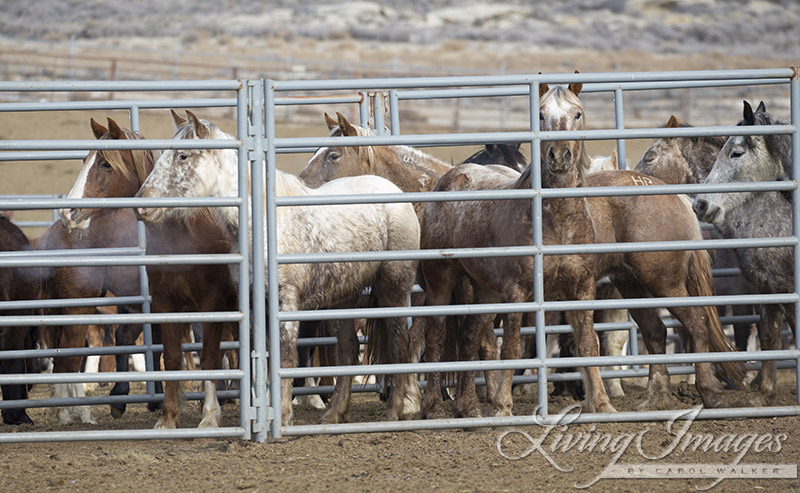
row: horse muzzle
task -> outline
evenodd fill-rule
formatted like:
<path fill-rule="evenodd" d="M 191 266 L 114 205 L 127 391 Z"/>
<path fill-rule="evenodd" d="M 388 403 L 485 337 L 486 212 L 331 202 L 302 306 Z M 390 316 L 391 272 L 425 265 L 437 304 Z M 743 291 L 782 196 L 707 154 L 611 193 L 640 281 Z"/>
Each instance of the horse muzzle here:
<path fill-rule="evenodd" d="M 164 208 L 152 208 L 136 207 L 134 209 L 134 213 L 138 221 L 139 220 L 148 223 L 156 223 L 160 221 L 164 216 L 166 212 Z"/>
<path fill-rule="evenodd" d="M 74 208 L 69 210 L 61 209 L 59 212 L 59 217 L 63 226 L 69 231 L 88 229 L 90 222 L 90 214 L 83 209 Z"/>
<path fill-rule="evenodd" d="M 722 218 L 721 209 L 717 206 L 711 203 L 702 195 L 698 195 L 693 202 L 692 207 L 698 219 L 699 220 L 713 224 L 717 221 Z"/>

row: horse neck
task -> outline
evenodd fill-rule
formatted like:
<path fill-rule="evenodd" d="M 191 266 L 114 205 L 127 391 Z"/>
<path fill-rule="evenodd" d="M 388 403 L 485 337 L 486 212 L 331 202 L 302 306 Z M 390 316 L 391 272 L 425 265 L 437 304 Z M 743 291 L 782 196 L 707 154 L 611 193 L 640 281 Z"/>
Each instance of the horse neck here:
<path fill-rule="evenodd" d="M 453 167 L 449 164 L 430 155 L 408 146 L 391 146 L 389 147 L 375 147 L 375 162 L 373 166 L 373 173 L 387 179 L 392 182 L 405 192 L 416 192 L 431 191 L 439 178 Z"/>
<path fill-rule="evenodd" d="M 704 181 L 714 165 L 716 158 L 725 142 L 725 138 L 715 139 L 703 138 L 697 139 L 687 138 L 685 143 L 681 148 L 684 158 L 688 164 L 688 175 L 685 181 L 687 183 L 701 183 Z"/>

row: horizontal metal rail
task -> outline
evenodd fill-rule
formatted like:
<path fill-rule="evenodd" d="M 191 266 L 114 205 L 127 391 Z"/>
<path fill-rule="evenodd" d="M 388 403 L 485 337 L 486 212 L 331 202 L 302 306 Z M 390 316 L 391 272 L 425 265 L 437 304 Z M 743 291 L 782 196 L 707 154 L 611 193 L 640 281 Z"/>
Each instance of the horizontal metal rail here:
<path fill-rule="evenodd" d="M 153 344 L 149 346 L 143 345 L 82 347 L 68 348 L 39 349 L 19 350 L 10 350 L 0 351 L 0 360 L 7 359 L 33 358 L 64 357 L 98 355 L 96 356 L 113 355 L 125 355 L 142 354 L 150 350 L 157 352 L 163 352 L 163 344 Z M 200 351 L 202 348 L 202 342 L 184 343 L 181 346 L 181 352 L 194 351 Z M 220 345 L 221 351 L 239 349 L 239 342 L 223 341 Z"/>
<path fill-rule="evenodd" d="M 70 325 L 85 325 L 96 324 L 101 325 L 134 324 L 139 325 L 148 323 L 152 324 L 161 323 L 221 322 L 238 322 L 242 320 L 242 312 L 179 312 L 181 313 L 117 314 L 73 315 L 11 315 L 0 317 L 0 326 L 6 327 L 21 326 L 32 326 L 45 325 L 49 326 Z"/>

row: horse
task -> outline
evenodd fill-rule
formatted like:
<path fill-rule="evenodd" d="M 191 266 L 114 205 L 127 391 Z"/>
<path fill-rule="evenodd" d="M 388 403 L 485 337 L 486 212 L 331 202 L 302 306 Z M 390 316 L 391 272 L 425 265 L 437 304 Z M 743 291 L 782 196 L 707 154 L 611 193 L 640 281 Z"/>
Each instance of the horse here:
<path fill-rule="evenodd" d="M 7 267 L 0 269 L 0 301 L 31 300 L 39 299 L 41 295 L 41 270 L 36 268 Z M 24 326 L 16 326 L 0 327 L 0 351 L 31 349 L 34 345 L 34 331 L 32 327 Z M 0 251 L 27 251 L 32 249 L 28 237 L 5 215 L 0 213 Z M 30 366 L 25 358 L 0 360 L 0 374 L 21 374 L 30 372 Z M 33 423 L 24 408 L 3 409 L 1 413 L 3 423 L 11 425 L 28 424 Z M 2 401 L 25 400 L 28 395 L 28 385 L 6 384 L 2 386 Z M 34 315 L 34 309 L 16 309 L 2 312 L 9 315 Z"/>
<path fill-rule="evenodd" d="M 709 255 L 703 251 L 680 251 L 676 252 L 640 252 L 593 255 L 594 265 L 587 263 L 596 282 L 607 276 L 624 298 L 706 296 L 711 294 Z M 697 240 L 701 239 L 698 222 L 680 198 L 674 196 L 586 197 L 585 202 L 591 221 L 579 235 L 594 231 L 592 242 L 605 243 L 678 240 Z M 511 220 L 487 220 L 486 210 L 499 215 L 503 208 L 497 200 L 465 203 L 460 210 L 429 204 L 426 208 L 422 243 L 429 248 L 428 237 L 452 227 L 452 240 L 442 243 L 450 247 L 519 244 L 531 244 L 530 223 L 524 222 L 531 209 L 527 203 L 517 215 Z M 590 161 L 580 140 L 542 143 L 542 186 L 562 186 L 582 183 L 586 186 L 635 186 L 661 182 L 632 171 L 606 171 L 582 176 Z M 582 129 L 585 113 L 578 97 L 581 84 L 571 84 L 569 88 L 540 86 L 540 107 L 542 129 Z M 716 311 L 708 307 L 677 307 L 669 309 L 685 326 L 696 351 L 733 351 L 733 347 L 724 335 Z M 501 292 L 498 280 L 490 280 L 483 261 L 497 269 L 521 259 L 506 258 L 493 260 L 467 259 L 456 261 L 461 265 L 450 268 L 467 271 L 474 282 L 485 287 L 495 298 L 501 293 L 511 300 L 530 300 L 530 279 L 511 291 L 505 286 L 516 278 L 506 278 Z M 495 188 L 530 187 L 529 170 L 517 179 L 481 176 L 474 167 L 444 176 L 437 189 L 475 189 L 489 185 Z M 650 354 L 665 353 L 666 330 L 656 308 L 631 310 L 631 315 L 640 327 Z M 668 382 L 665 365 L 651 365 L 647 392 L 639 405 L 640 409 L 669 407 Z M 575 222 L 558 223 L 556 214 L 568 199 L 547 199 L 544 204 L 542 224 L 545 243 L 564 240 L 556 235 L 566 233 Z M 697 363 L 697 388 L 706 407 L 723 406 L 720 385 L 708 363 Z M 558 277 L 550 278 L 552 266 L 565 260 L 545 257 L 545 298 L 564 296 L 564 282 L 576 290 L 577 280 L 564 281 L 572 272 L 559 270 Z M 592 410 L 613 410 L 591 367 L 586 370 L 587 405 Z M 591 322 L 582 320 L 574 311 L 571 320 L 579 354 L 596 354 L 595 336 L 588 337 Z M 732 381 L 741 382 L 744 375 L 743 364 L 720 365 Z M 490 223 L 518 225 L 514 230 L 525 228 L 517 243 L 510 243 L 509 233 Z M 593 299 L 584 291 L 572 293 L 573 299 Z M 510 406 L 510 397 L 502 396 L 501 403 Z M 586 241 L 587 236 L 577 236 L 577 240 Z M 504 209 L 513 210 L 513 205 L 506 205 Z M 433 224 L 439 217 L 443 224 Z M 569 242 L 576 242 L 576 237 L 569 237 Z M 457 238 L 456 230 L 465 236 Z M 437 269 L 429 269 L 436 276 Z"/>
<path fill-rule="evenodd" d="M 40 237 L 34 240 L 34 247 L 40 250 L 90 248 L 131 247 L 138 244 L 136 220 L 130 209 L 104 209 L 73 208 L 59 211 L 61 222 L 56 222 Z M 93 197 L 132 197 L 141 182 L 151 169 L 155 158 L 152 150 L 102 150 L 89 153 L 68 198 Z M 48 297 L 75 298 L 100 297 L 110 292 L 118 296 L 134 296 L 140 293 L 138 268 L 134 266 L 116 266 L 88 267 L 58 267 L 50 269 L 45 288 Z M 49 347 L 84 347 L 88 329 L 87 324 L 48 328 L 43 332 Z M 108 118 L 108 129 L 91 118 L 90 123 L 94 136 L 98 139 L 142 139 L 143 135 L 120 127 L 114 120 Z M 85 423 L 95 423 L 87 406 L 80 406 L 75 409 L 54 407 L 51 411 L 63 425 L 69 423 L 75 413 Z M 82 357 L 55 357 L 53 372 L 80 372 Z M 56 397 L 81 397 L 85 395 L 82 384 L 54 384 L 51 393 Z M 118 329 L 117 344 L 133 344 L 140 330 L 129 326 Z M 62 308 L 64 314 L 93 314 L 94 307 Z M 129 385 L 125 383 L 118 383 L 112 388 L 111 395 L 127 394 Z M 128 366 L 128 355 L 116 357 L 117 370 L 124 371 Z M 111 404 L 112 416 L 120 417 L 125 409 L 125 404 Z"/>
<path fill-rule="evenodd" d="M 317 150 L 299 175 L 308 186 L 317 186 L 329 180 L 346 176 L 356 176 L 362 174 L 374 174 L 389 179 L 405 192 L 416 192 L 431 191 L 434 184 L 442 175 L 454 167 L 450 164 L 409 146 L 391 146 L 323 147 Z M 460 164 L 469 163 L 503 165 L 520 173 L 528 167 L 528 161 L 519 149 L 519 144 L 488 144 L 465 159 Z M 341 113 L 337 113 L 337 119 L 323 115 L 331 136 L 367 136 L 373 134 L 369 129 L 352 124 Z M 481 359 L 497 359 L 496 339 L 493 332 L 489 326 L 480 336 Z M 624 338 L 616 332 L 605 332 L 605 342 L 609 354 L 620 355 L 624 349 Z M 609 392 L 614 396 L 625 395 L 617 378 L 607 381 Z M 491 374 L 487 376 L 488 393 L 493 394 L 496 390 L 495 375 Z M 609 158 L 594 159 L 593 162 L 616 165 L 616 152 Z M 415 207 L 421 220 L 425 203 L 416 203 Z M 606 310 L 604 317 L 619 316 Z M 456 346 L 454 342 L 445 344 L 447 349 Z M 465 301 L 456 298 L 456 302 L 461 303 Z M 607 322 L 617 320 L 606 318 Z"/>
<path fill-rule="evenodd" d="M 668 184 L 685 184 L 702 183 L 712 168 L 719 152 L 726 141 L 725 136 L 703 136 L 695 137 L 659 138 L 654 140 L 646 150 L 634 169 L 657 178 Z M 753 291 L 753 286 L 743 277 L 723 277 L 714 279 L 714 288 L 717 295 L 745 294 Z M 739 350 L 746 350 L 749 337 L 752 330 L 752 323 L 734 323 L 734 341 Z M 739 266 L 732 250 L 723 249 L 715 252 L 713 266 L 719 268 L 726 268 Z M 753 315 L 756 311 L 754 305 L 732 305 L 732 314 L 739 316 Z M 692 126 L 671 114 L 664 128 L 688 128 Z M 719 237 L 715 232 L 710 234 L 710 238 Z M 720 307 L 720 311 L 724 314 L 724 307 Z"/>
<path fill-rule="evenodd" d="M 693 206 L 699 219 L 711 223 L 724 238 L 792 237 L 792 203 L 781 191 L 750 191 L 724 194 L 716 193 L 697 194 Z M 791 135 L 762 135 L 758 136 L 732 136 L 728 138 L 719 153 L 710 172 L 702 183 L 754 182 L 782 180 L 791 180 Z M 794 292 L 793 252 L 790 247 L 775 248 L 738 248 L 734 250 L 744 277 L 755 286 L 760 293 L 768 294 Z M 777 305 L 766 304 L 761 307 L 762 318 L 759 328 L 759 340 L 763 350 L 779 349 L 781 329 L 785 320 L 795 332 L 794 304 Z M 774 405 L 777 399 L 776 361 L 762 361 L 762 378 L 757 395 L 750 400 L 755 406 Z M 754 112 L 749 103 L 745 100 L 742 119 L 738 126 L 778 125 L 787 123 L 769 114 L 762 100 Z"/>
<path fill-rule="evenodd" d="M 419 248 L 419 224 L 411 203 L 346 205 L 325 207 L 292 207 L 279 209 L 277 214 L 278 252 L 309 252 L 415 250 Z M 370 306 L 405 306 L 414 282 L 417 262 L 400 260 L 363 263 L 293 264 L 278 267 L 280 311 L 290 311 L 351 305 L 367 285 L 371 287 Z M 166 151 L 158 161 L 153 172 L 139 191 L 138 196 L 238 196 L 236 152 L 231 150 L 179 150 Z M 370 340 L 367 353 L 371 362 L 411 363 L 410 335 L 403 317 L 371 319 L 368 325 Z M 373 176 L 353 177 L 333 181 L 314 189 L 307 186 L 295 176 L 276 170 L 276 192 L 279 196 L 294 195 L 320 195 L 350 193 L 400 193 L 400 189 L 385 179 Z M 391 376 L 391 392 L 381 418 L 391 420 L 414 416 L 419 410 L 420 392 L 412 374 Z M 187 121 L 175 133 L 175 139 L 233 139 L 215 124 L 186 111 Z M 299 323 L 287 320 L 280 327 L 281 367 L 294 367 L 298 363 L 296 342 Z M 344 419 L 349 408 L 350 378 L 340 377 L 323 421 L 336 422 Z M 137 208 L 137 215 L 154 226 L 169 217 L 188 218 L 194 214 L 194 209 Z M 281 381 L 282 425 L 290 425 L 292 421 L 291 378 Z M 216 208 L 212 211 L 234 236 L 238 234 L 238 214 L 234 209 Z M 353 334 L 337 334 L 340 346 L 356 347 Z M 353 363 L 354 355 L 351 349 L 341 364 Z"/>

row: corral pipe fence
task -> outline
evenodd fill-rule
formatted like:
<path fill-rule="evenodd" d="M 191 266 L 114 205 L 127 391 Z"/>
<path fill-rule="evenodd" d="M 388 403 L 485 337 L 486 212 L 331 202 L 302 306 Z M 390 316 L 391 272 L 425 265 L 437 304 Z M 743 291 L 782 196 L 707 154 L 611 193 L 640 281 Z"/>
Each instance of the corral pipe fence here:
<path fill-rule="evenodd" d="M 625 139 L 712 135 L 792 134 L 794 178 L 800 174 L 799 91 L 797 72 L 790 69 L 594 74 L 552 74 L 504 76 L 306 81 L 84 82 L 0 82 L 0 92 L 102 91 L 114 92 L 215 91 L 233 95 L 216 99 L 82 101 L 51 103 L 0 103 L 0 111 L 99 110 L 128 109 L 133 129 L 139 129 L 139 110 L 157 108 L 236 108 L 237 134 L 236 141 L 60 141 L 44 140 L 0 141 L 0 161 L 80 159 L 88 150 L 150 148 L 160 149 L 191 148 L 237 149 L 239 158 L 239 197 L 132 199 L 70 199 L 47 197 L 0 197 L 0 210 L 41 210 L 78 207 L 237 207 L 240 216 L 238 253 L 200 257 L 196 255 L 147 256 L 143 233 L 138 244 L 122 251 L 76 250 L 43 257 L 38 252 L 0 253 L 0 267 L 140 265 L 142 293 L 123 302 L 142 305 L 141 314 L 74 316 L 0 316 L 1 326 L 226 321 L 239 322 L 239 344 L 240 366 L 238 370 L 155 372 L 154 349 L 147 329 L 144 347 L 2 352 L 0 358 L 54 356 L 60 354 L 128 354 L 141 351 L 148 355 L 147 372 L 94 375 L 0 375 L 0 384 L 23 383 L 234 379 L 239 381 L 239 426 L 214 429 L 84 431 L 1 433 L 0 442 L 149 438 L 236 437 L 258 440 L 285 435 L 544 424 L 554 424 L 558 418 L 547 407 L 547 382 L 579 378 L 579 373 L 548 375 L 548 368 L 633 365 L 631 369 L 601 372 L 604 378 L 646 376 L 642 365 L 661 363 L 676 365 L 698 362 L 787 360 L 800 371 L 798 341 L 793 349 L 763 352 L 639 355 L 635 324 L 598 324 L 598 330 L 630 329 L 629 356 L 553 359 L 545 351 L 546 334 L 568 331 L 569 327 L 545 327 L 544 311 L 563 310 L 782 303 L 793 303 L 798 311 L 798 282 L 793 293 L 771 295 L 545 302 L 541 275 L 544 255 L 694 249 L 792 246 L 798 263 L 798 191 L 795 182 L 568 189 L 541 189 L 539 143 L 550 140 L 616 140 L 621 167 L 626 161 Z M 531 246 L 433 251 L 344 252 L 320 254 L 278 253 L 275 222 L 277 207 L 386 202 L 419 202 L 453 200 L 531 199 L 534 217 L 541 217 L 542 198 L 744 191 L 771 190 L 792 191 L 794 208 L 793 237 L 703 241 L 580 245 L 543 245 L 540 224 L 535 225 Z M 397 422 L 281 426 L 280 392 L 267 392 L 280 387 L 280 379 L 311 376 L 373 375 L 515 368 L 538 369 L 536 375 L 519 379 L 538 383 L 538 412 L 529 416 L 420 420 Z M 275 163 L 279 153 L 307 153 L 322 146 L 377 145 L 451 146 L 529 141 L 534 173 L 532 190 L 297 197 L 275 197 Z M 526 303 L 281 312 L 278 301 L 278 265 L 293 263 L 513 256 L 534 257 L 535 298 Z M 535 313 L 535 325 L 522 333 L 535 335 L 538 353 L 534 359 L 315 368 L 281 368 L 279 359 L 267 356 L 279 354 L 281 321 L 508 313 Z M 791 124 L 766 127 L 624 128 L 625 92 L 674 88 L 748 86 L 788 85 L 791 99 Z M 147 314 L 149 295 L 145 266 L 195 263 L 238 264 L 239 272 L 239 312 Z M 530 126 L 525 130 L 481 133 L 401 135 L 401 105 L 432 99 L 503 97 L 528 97 Z M 583 93 L 599 93 L 613 97 L 616 125 L 611 129 L 544 133 L 538 126 L 539 84 L 584 83 Z M 372 122 L 376 135 L 367 137 L 277 138 L 276 106 L 357 104 L 362 126 Z M 697 418 L 713 418 L 799 415 L 800 405 L 763 408 L 702 409 Z M 666 420 L 685 415 L 685 410 L 580 415 L 578 422 Z M 0 402 L 2 408 L 119 402 L 126 398 L 118 397 Z M 99 305 L 119 303 L 101 299 L 34 301 L 35 306 Z M 129 396 L 126 402 L 149 402 L 161 399 L 149 384 L 146 396 Z M 248 194 L 249 183 L 258 184 L 267 182 L 267 195 Z M 6 302 L 0 308 L 13 309 L 31 305 L 30 301 Z M 691 368 L 671 366 L 672 374 L 691 372 Z"/>

